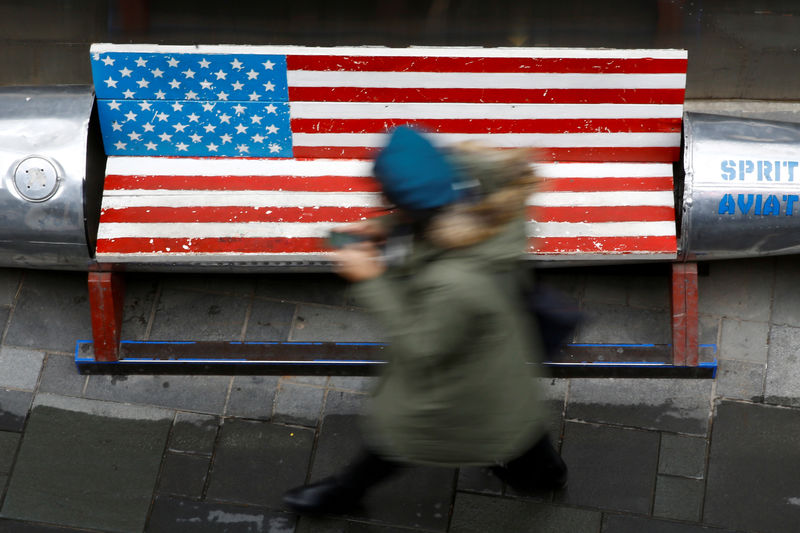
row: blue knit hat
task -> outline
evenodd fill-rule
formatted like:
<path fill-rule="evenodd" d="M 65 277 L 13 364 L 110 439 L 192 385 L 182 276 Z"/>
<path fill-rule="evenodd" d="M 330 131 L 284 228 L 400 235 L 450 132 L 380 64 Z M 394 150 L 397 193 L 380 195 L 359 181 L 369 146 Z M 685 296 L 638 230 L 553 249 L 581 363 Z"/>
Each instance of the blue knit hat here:
<path fill-rule="evenodd" d="M 381 150 L 376 157 L 374 165 L 374 174 L 379 181 L 388 200 L 398 207 L 410 211 L 422 211 L 436 208 L 452 203 L 458 197 L 453 185 L 457 182 L 457 171 L 440 150 L 433 145 L 426 137 L 413 128 L 402 126 L 394 130 L 386 147 Z"/>

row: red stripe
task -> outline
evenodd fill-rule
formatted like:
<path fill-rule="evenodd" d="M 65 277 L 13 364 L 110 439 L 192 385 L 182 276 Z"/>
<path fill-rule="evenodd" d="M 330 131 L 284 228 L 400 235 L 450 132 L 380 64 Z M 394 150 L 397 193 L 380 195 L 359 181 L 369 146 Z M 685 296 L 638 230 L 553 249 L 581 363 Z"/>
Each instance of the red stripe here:
<path fill-rule="evenodd" d="M 342 207 L 320 207 L 316 208 L 304 207 L 268 207 L 258 208 L 243 206 L 218 206 L 208 207 L 199 206 L 195 207 L 132 207 L 116 209 L 104 209 L 101 213 L 100 223 L 165 223 L 268 222 L 336 222 L 347 223 L 378 215 L 385 211 L 379 208 L 359 207 L 348 208 Z"/>
<path fill-rule="evenodd" d="M 97 254 L 127 254 L 146 253 L 195 254 L 199 253 L 206 254 L 232 253 L 237 254 L 278 253 L 300 253 L 328 251 L 322 238 L 193 238 L 132 238 L 98 239 L 97 244 Z"/>
<path fill-rule="evenodd" d="M 489 134 L 520 133 L 582 133 L 595 132 L 608 133 L 631 132 L 681 132 L 681 117 L 672 118 L 596 119 L 589 118 L 583 119 L 417 119 L 413 120 L 401 119 L 291 119 L 291 128 L 293 133 L 383 133 L 392 128 L 406 124 L 415 124 L 423 127 L 430 131 L 441 133 L 466 133 Z"/>
<path fill-rule="evenodd" d="M 532 149 L 532 156 L 538 161 L 553 161 L 566 162 L 570 161 L 587 162 L 670 162 L 678 160 L 680 147 L 586 147 L 564 148 L 542 148 Z M 364 147 L 308 146 L 294 145 L 293 150 L 295 157 L 326 158 L 372 158 L 375 154 L 378 148 Z"/>
<path fill-rule="evenodd" d="M 556 73 L 685 73 L 687 69 L 687 59 L 651 58 L 548 58 L 526 57 L 441 57 L 419 56 L 349 56 L 327 55 L 286 55 L 287 70 L 327 71 L 414 72 L 519 73 L 533 72 Z"/>
<path fill-rule="evenodd" d="M 683 104 L 685 89 L 511 89 L 483 88 L 373 88 L 351 87 L 288 87 L 289 101 L 356 102 L 447 102 L 470 103 L 606 103 L 631 104 Z"/>
<path fill-rule="evenodd" d="M 378 183 L 372 177 L 330 176 L 309 177 L 297 176 L 200 176 L 148 175 L 144 176 L 111 174 L 106 177 L 104 190 L 134 190 L 138 189 L 157 190 L 193 190 L 238 191 L 246 190 L 261 191 L 271 190 L 329 192 L 376 192 L 380 190 Z"/>
<path fill-rule="evenodd" d="M 543 180 L 542 190 L 556 192 L 594 192 L 617 191 L 671 191 L 673 187 L 672 176 L 662 177 L 613 177 L 591 178 L 547 178 Z"/>
<path fill-rule="evenodd" d="M 530 206 L 527 211 L 528 218 L 540 222 L 568 222 L 577 223 L 584 222 L 591 223 L 618 222 L 675 221 L 675 211 L 673 207 L 669 206 L 570 206 L 548 207 Z"/>
<path fill-rule="evenodd" d="M 633 253 L 677 253 L 677 242 L 675 236 L 638 236 L 636 237 L 575 237 L 553 238 L 529 238 L 529 249 L 530 253 L 543 254 L 585 253 L 594 255 L 608 253 L 628 254 Z"/>

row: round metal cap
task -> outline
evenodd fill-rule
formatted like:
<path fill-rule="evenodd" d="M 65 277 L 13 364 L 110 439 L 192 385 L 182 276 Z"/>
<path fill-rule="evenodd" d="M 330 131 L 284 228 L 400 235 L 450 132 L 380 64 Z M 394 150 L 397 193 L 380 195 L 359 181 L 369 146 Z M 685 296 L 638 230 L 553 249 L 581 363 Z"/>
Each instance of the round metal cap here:
<path fill-rule="evenodd" d="M 14 183 L 17 190 L 24 199 L 33 202 L 39 202 L 47 200 L 54 195 L 57 189 L 59 180 L 58 173 L 54 164 L 47 159 L 40 156 L 29 156 L 19 163 L 14 173 Z"/>

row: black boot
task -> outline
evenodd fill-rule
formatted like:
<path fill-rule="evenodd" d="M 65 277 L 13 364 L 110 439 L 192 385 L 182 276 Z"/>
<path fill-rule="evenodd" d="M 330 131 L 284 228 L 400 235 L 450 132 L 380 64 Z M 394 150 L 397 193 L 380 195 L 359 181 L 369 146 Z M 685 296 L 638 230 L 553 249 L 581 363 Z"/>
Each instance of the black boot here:
<path fill-rule="evenodd" d="M 493 467 L 492 472 L 499 478 L 514 489 L 521 492 L 541 490 L 562 490 L 567 486 L 568 470 L 566 464 L 553 446 L 548 435 L 545 435 L 532 447 L 522 455 L 502 466 Z"/>

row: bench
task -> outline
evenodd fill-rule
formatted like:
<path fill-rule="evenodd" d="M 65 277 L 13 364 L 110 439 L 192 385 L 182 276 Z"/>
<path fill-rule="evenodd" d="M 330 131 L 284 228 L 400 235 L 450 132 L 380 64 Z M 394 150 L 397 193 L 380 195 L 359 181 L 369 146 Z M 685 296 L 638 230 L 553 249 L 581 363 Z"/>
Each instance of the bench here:
<path fill-rule="evenodd" d="M 382 206 L 369 159 L 384 142 L 387 129 L 410 122 L 426 129 L 442 144 L 474 139 L 499 147 L 532 147 L 540 160 L 538 171 L 546 178 L 543 191 L 531 197 L 529 258 L 554 263 L 676 260 L 678 253 L 672 164 L 679 159 L 687 56 L 685 51 L 521 48 L 321 48 L 261 46 L 178 46 L 94 44 L 90 51 L 102 133 L 108 159 L 94 266 L 89 275 L 95 361 L 119 361 L 122 288 L 121 271 L 126 269 L 229 266 L 300 270 L 327 270 L 331 264 L 322 238 L 333 226 L 375 215 Z M 673 271 L 674 325 L 673 362 L 679 366 L 697 364 L 696 269 L 677 263 Z"/>

